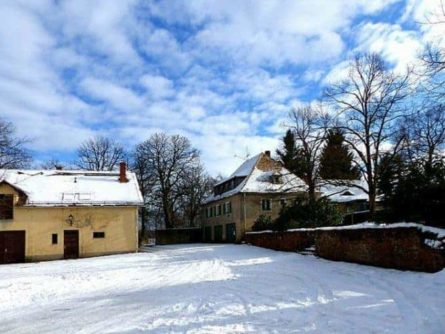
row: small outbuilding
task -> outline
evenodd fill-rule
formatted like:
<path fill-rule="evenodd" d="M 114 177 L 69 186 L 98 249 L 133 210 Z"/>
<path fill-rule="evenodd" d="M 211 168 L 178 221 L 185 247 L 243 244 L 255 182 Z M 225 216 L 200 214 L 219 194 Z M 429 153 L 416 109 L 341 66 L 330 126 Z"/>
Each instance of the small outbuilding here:
<path fill-rule="evenodd" d="M 138 248 L 138 208 L 143 202 L 135 173 L 127 172 L 125 163 L 121 163 L 119 172 L 106 172 L 51 170 L 0 170 L 0 264 L 33 261 L 75 258 L 130 252 L 136 252 Z"/>

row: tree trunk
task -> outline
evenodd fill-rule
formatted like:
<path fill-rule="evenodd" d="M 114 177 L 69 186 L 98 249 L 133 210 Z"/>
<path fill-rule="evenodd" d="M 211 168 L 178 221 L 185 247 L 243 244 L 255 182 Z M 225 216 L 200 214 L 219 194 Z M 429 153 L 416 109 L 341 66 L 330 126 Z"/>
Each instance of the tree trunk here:
<path fill-rule="evenodd" d="M 369 195 L 368 193 L 369 201 L 369 218 L 370 220 L 374 220 L 375 216 L 376 196 L 376 191 L 374 186 L 369 186 Z"/>

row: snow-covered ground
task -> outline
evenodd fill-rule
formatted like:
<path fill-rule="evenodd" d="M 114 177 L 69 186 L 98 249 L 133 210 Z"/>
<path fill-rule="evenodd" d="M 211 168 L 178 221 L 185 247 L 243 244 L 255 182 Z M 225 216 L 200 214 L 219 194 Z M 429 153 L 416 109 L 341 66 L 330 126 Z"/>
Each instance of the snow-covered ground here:
<path fill-rule="evenodd" d="M 89 259 L 0 266 L 0 333 L 151 333 L 235 333 L 240 332 L 263 333 L 292 333 L 299 332 L 334 333 L 445 333 L 445 270 L 435 274 L 405 272 L 329 261 L 299 254 L 278 252 L 244 245 L 201 245 L 157 246 L 145 253 L 121 255 Z"/>

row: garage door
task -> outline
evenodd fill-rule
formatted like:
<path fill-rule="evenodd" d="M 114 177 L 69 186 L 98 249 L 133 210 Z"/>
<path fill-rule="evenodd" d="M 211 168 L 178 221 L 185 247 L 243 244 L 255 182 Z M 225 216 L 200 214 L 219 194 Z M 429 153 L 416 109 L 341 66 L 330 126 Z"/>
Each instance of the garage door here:
<path fill-rule="evenodd" d="M 226 242 L 232 242 L 232 243 L 236 242 L 236 227 L 235 223 L 230 223 L 232 224 L 226 224 Z"/>
<path fill-rule="evenodd" d="M 212 240 L 212 227 L 210 226 L 206 226 L 204 229 L 205 233 L 204 231 L 205 237 L 205 242 L 211 242 Z"/>
<path fill-rule="evenodd" d="M 16 263 L 25 262 L 25 231 L 8 231 L 6 232 L 0 232 L 0 264 Z"/>
<path fill-rule="evenodd" d="M 223 226 L 221 225 L 216 225 L 214 228 L 214 241 L 217 242 L 222 242 L 223 238 Z"/>

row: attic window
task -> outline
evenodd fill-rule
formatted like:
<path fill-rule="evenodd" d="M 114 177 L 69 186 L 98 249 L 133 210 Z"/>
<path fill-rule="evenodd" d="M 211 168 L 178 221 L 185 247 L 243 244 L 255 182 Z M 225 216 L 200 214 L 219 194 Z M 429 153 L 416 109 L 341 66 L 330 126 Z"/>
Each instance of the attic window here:
<path fill-rule="evenodd" d="M 353 196 L 354 194 L 353 193 L 349 191 L 346 191 L 342 193 L 341 196 Z"/>
<path fill-rule="evenodd" d="M 0 194 L 0 219 L 13 219 L 13 200 L 14 198 L 12 194 Z"/>
<path fill-rule="evenodd" d="M 63 201 L 74 201 L 75 195 L 74 193 L 63 193 L 62 198 Z"/>
<path fill-rule="evenodd" d="M 80 201 L 90 201 L 91 199 L 91 194 L 89 193 L 82 193 L 78 194 L 78 197 Z"/>
<path fill-rule="evenodd" d="M 82 201 L 91 201 L 92 197 L 92 194 L 90 193 L 63 193 L 62 196 L 62 200 L 65 201 L 69 202 Z"/>

